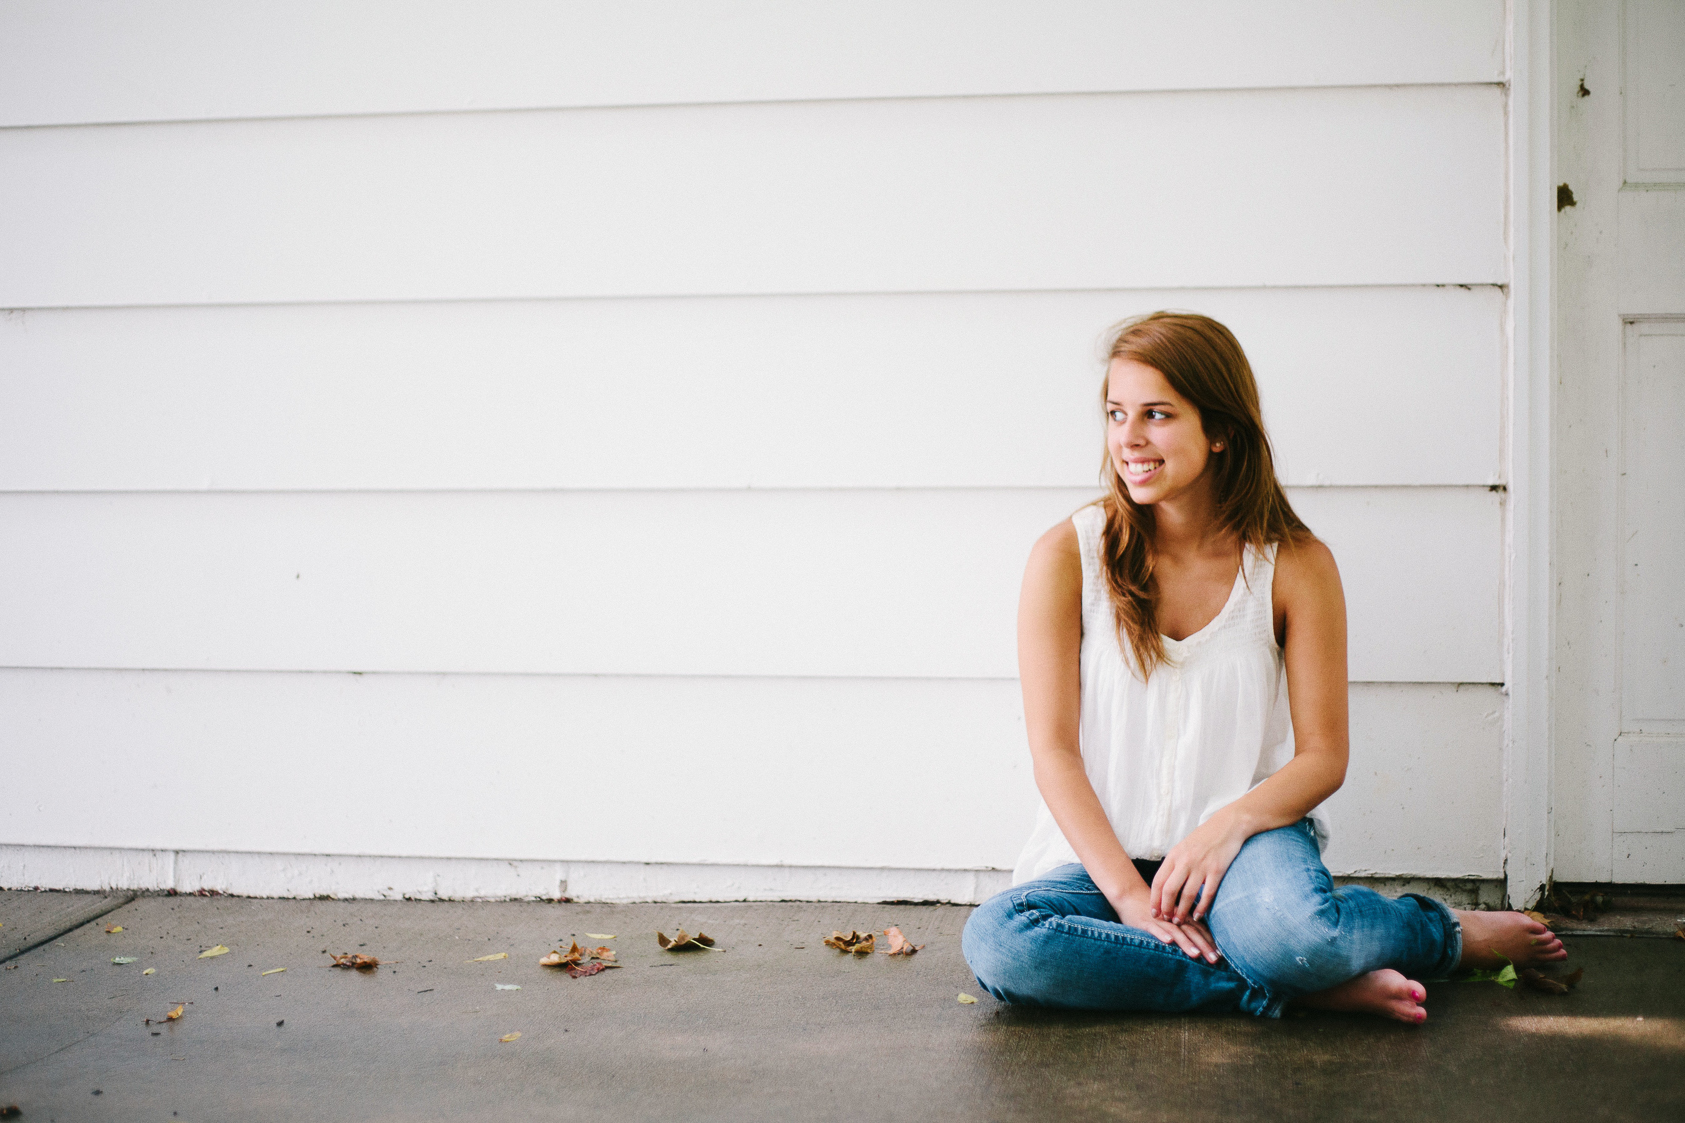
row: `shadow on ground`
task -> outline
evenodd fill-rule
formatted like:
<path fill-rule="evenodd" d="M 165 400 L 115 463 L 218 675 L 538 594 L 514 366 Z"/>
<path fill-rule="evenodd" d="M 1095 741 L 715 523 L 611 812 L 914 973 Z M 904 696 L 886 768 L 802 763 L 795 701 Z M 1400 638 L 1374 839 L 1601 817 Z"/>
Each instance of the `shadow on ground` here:
<path fill-rule="evenodd" d="M 975 985 L 958 951 L 967 908 L 844 904 L 639 905 L 290 901 L 145 896 L 7 962 L 0 974 L 0 1105 L 19 1104 L 21 1121 L 334 1119 L 339 1120 L 1084 1120 L 1487 1120 L 1494 1116 L 1567 1119 L 1685 1119 L 1685 940 L 1584 938 L 1569 943 L 1585 982 L 1566 998 L 1505 990 L 1486 982 L 1430 986 L 1430 1021 L 1419 1029 L 1333 1013 L 1264 1021 L 1241 1017 L 1065 1014 L 1000 1006 Z M 927 950 L 910 959 L 846 957 L 821 944 L 833 928 L 881 929 L 895 923 Z M 616 947 L 623 968 L 576 981 L 536 960 L 573 939 Z M 653 933 L 681 927 L 716 936 L 721 952 L 662 952 Z M 384 964 L 373 974 L 329 969 L 327 952 L 376 954 Z M 0 925 L 8 909 L 26 895 L 0 893 Z M 179 1021 L 146 1025 L 181 1004 Z M 216 944 L 230 953 L 198 959 Z"/>

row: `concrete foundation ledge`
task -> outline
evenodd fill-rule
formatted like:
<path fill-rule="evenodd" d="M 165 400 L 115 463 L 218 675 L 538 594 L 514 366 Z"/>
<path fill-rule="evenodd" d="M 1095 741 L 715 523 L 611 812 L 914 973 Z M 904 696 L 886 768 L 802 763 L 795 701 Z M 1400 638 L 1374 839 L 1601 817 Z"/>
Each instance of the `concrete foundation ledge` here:
<path fill-rule="evenodd" d="M 339 855 L 0 845 L 0 887 L 224 894 L 251 897 L 296 898 L 474 900 L 684 901 L 769 901 L 794 900 L 873 902 L 897 900 L 977 903 L 1008 886 L 1009 871 L 562 861 L 549 860 Z"/>
<path fill-rule="evenodd" d="M 568 861 L 554 860 L 299 854 L 184 850 L 0 845 L 0 888 L 199 893 L 275 898 L 468 900 L 689 901 L 828 901 L 851 902 L 918 901 L 977 904 L 1009 886 L 1010 871 L 995 869 L 941 869 Z M 1389 896 L 1418 891 L 1460 908 L 1494 908 L 1503 905 L 1503 885 L 1499 879 L 1468 877 L 1438 878 L 1363 875 L 1335 878 L 1341 884 L 1364 884 Z"/>

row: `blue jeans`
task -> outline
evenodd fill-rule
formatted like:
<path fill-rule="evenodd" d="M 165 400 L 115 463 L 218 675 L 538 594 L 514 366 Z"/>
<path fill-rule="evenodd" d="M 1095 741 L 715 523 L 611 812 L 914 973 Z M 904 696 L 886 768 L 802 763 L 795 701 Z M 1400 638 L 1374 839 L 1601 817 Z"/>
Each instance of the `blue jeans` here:
<path fill-rule="evenodd" d="M 993 897 L 975 910 L 963 931 L 962 949 L 980 984 L 996 998 L 1009 1003 L 1083 1009 L 1171 1012 L 1236 1010 L 1278 1018 L 1286 1003 L 1377 969 L 1394 968 L 1415 979 L 1447 978 L 1462 957 L 1461 927 L 1453 912 L 1441 903 L 1413 893 L 1392 900 L 1360 886 L 1335 889 L 1319 854 L 1312 823 L 1307 820 L 1250 837 L 1224 876 L 1206 920 L 1222 958 L 1215 966 L 1122 922 L 1081 865 L 1070 864 Z"/>

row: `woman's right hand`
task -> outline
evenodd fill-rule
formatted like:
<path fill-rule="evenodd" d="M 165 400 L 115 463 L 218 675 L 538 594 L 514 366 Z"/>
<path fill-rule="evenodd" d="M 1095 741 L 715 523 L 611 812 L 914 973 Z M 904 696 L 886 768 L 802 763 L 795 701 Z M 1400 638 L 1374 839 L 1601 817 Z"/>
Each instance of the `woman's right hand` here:
<path fill-rule="evenodd" d="M 1190 920 L 1177 924 L 1155 918 L 1152 913 L 1150 892 L 1143 886 L 1142 892 L 1111 902 L 1122 924 L 1148 933 L 1162 942 L 1178 946 L 1192 958 L 1202 958 L 1215 965 L 1221 957 L 1209 932 L 1203 923 Z"/>

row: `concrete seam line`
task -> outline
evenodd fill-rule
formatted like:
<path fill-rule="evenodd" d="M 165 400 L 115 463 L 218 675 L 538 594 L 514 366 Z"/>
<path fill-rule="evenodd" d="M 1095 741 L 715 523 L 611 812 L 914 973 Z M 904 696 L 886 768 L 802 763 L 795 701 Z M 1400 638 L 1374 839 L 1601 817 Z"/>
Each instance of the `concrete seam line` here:
<path fill-rule="evenodd" d="M 37 940 L 10 953 L 0 954 L 0 962 L 5 962 L 27 953 L 112 912 L 135 900 L 138 894 L 134 892 L 125 892 L 106 898 L 99 904 L 82 913 L 73 913 L 68 921 Z"/>

